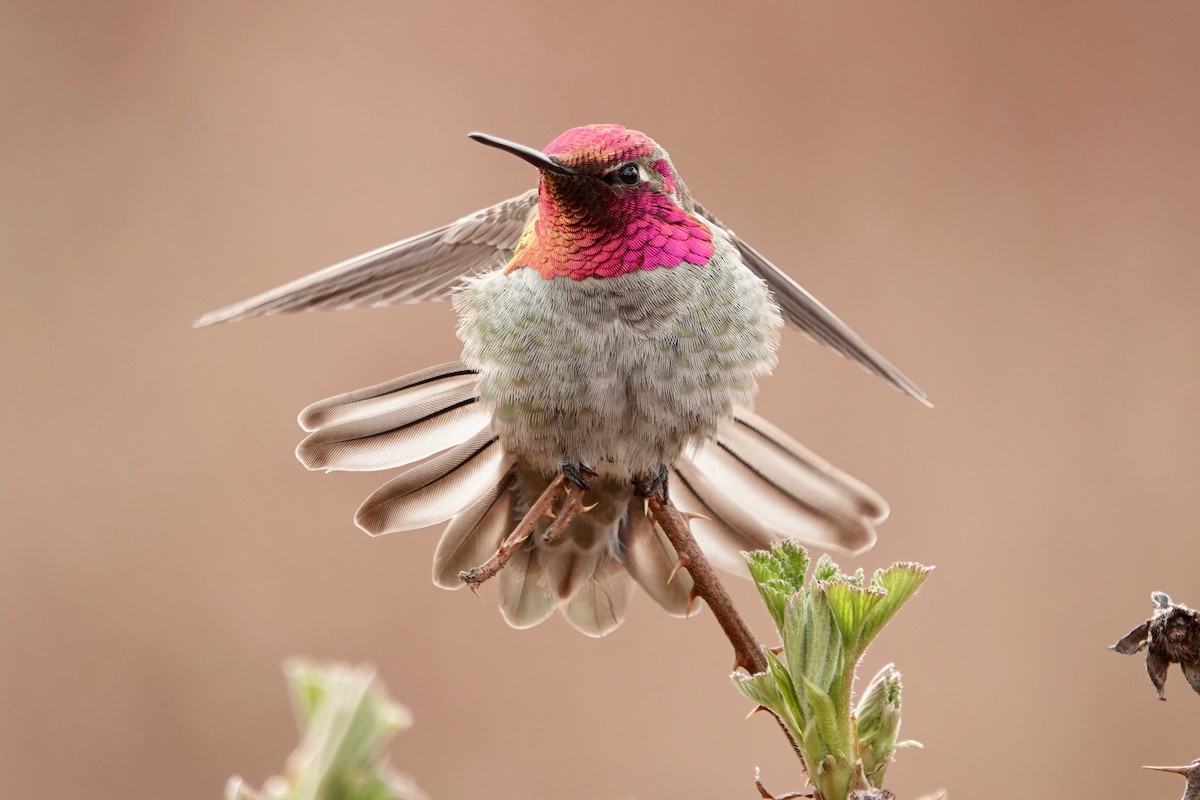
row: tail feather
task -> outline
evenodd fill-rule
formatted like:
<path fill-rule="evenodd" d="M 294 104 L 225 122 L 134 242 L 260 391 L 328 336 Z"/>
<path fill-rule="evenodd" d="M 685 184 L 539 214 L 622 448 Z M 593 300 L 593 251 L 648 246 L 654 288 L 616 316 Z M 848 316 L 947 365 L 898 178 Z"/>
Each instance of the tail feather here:
<path fill-rule="evenodd" d="M 628 514 L 619 531 L 624 567 L 641 588 L 667 612 L 674 616 L 685 617 L 699 610 L 699 605 L 691 602 L 693 582 L 688 572 L 678 568 L 678 557 L 674 548 L 664 534 L 645 512 L 639 500 L 630 504 Z"/>
<path fill-rule="evenodd" d="M 552 615 L 556 607 L 555 600 L 546 584 L 535 540 L 531 539 L 511 559 L 499 575 L 501 600 L 500 605 L 501 614 L 509 625 L 518 629 L 525 629 L 538 625 Z"/>
<path fill-rule="evenodd" d="M 829 515 L 845 519 L 857 518 L 880 524 L 888 517 L 889 509 L 885 500 L 865 484 L 833 466 L 763 418 L 745 409 L 738 409 L 732 421 L 721 425 L 717 438 L 724 448 L 735 450 L 743 460 L 753 465 L 756 470 L 775 479 L 794 497 Z"/>
<path fill-rule="evenodd" d="M 562 608 L 565 617 L 574 627 L 588 636 L 601 637 L 615 630 L 625 618 L 635 583 L 619 560 L 607 553 L 597 565 L 592 575 L 578 586 L 573 596 Z"/>
<path fill-rule="evenodd" d="M 353 419 L 362 419 L 389 412 L 456 388 L 462 388 L 472 392 L 479 375 L 459 362 L 451 362 L 423 370 L 382 384 L 328 398 L 312 404 L 299 413 L 298 422 L 305 431 L 313 431 Z"/>
<path fill-rule="evenodd" d="M 571 539 L 573 534 L 577 533 L 580 528 L 577 522 L 572 524 L 558 544 L 543 548 L 542 562 L 547 579 L 548 586 L 560 604 L 570 602 L 578 593 L 583 585 L 592 579 L 610 558 L 607 546 L 595 547 L 577 546 Z"/>
<path fill-rule="evenodd" d="M 433 580 L 440 588 L 460 588 L 459 572 L 479 566 L 491 556 L 550 479 L 504 450 L 478 397 L 478 374 L 455 362 L 313 404 L 300 414 L 301 425 L 310 432 L 296 452 L 309 469 L 378 470 L 419 462 L 374 492 L 357 512 L 356 523 L 371 535 L 419 528 L 450 520 L 434 555 Z M 697 515 L 691 525 L 697 540 L 715 566 L 734 573 L 746 573 L 741 551 L 764 548 L 789 537 L 825 548 L 858 553 L 875 543 L 875 525 L 887 518 L 887 503 L 869 488 L 835 468 L 756 415 L 738 408 L 732 419 L 720 424 L 715 435 L 682 455 L 670 469 L 671 496 L 681 510 Z M 635 583 L 668 612 L 679 617 L 694 613 L 692 576 L 677 567 L 677 553 L 634 495 L 629 481 L 614 476 L 597 481 L 584 500 L 589 510 L 576 517 L 558 542 L 542 542 L 545 520 L 498 575 L 501 612 L 512 627 L 531 628 L 559 609 L 570 624 L 592 637 L 606 635 L 624 619 Z"/>
<path fill-rule="evenodd" d="M 458 576 L 460 572 L 479 566 L 495 553 L 503 540 L 515 526 L 512 486 L 516 478 L 511 470 L 476 503 L 454 517 L 438 542 L 433 565 L 433 583 L 444 589 L 458 589 L 464 585 Z"/>
<path fill-rule="evenodd" d="M 423 397 L 416 402 L 402 393 L 389 399 L 397 404 L 389 408 L 379 408 L 369 416 L 363 415 L 324 425 L 308 435 L 297 448 L 297 457 L 309 470 L 344 471 L 371 471 L 395 468 L 421 460 L 465 441 L 488 426 L 490 415 L 478 400 L 474 386 L 452 388 L 435 395 Z M 379 400 L 372 400 L 373 405 L 380 406 Z"/>
<path fill-rule="evenodd" d="M 887 517 L 887 503 L 869 488 L 835 468 L 756 415 L 739 408 L 733 420 L 722 424 L 714 437 L 679 459 L 675 468 L 697 502 L 723 524 L 759 549 L 785 538 L 793 538 L 828 549 L 857 554 L 870 548 L 876 540 L 875 525 Z"/>
<path fill-rule="evenodd" d="M 363 530 L 372 535 L 417 529 L 448 520 L 475 502 L 497 484 L 513 465 L 513 460 L 505 454 L 495 434 L 489 429 L 485 429 L 461 445 L 421 465 L 402 473 L 369 496 L 357 512 L 356 522 Z"/>

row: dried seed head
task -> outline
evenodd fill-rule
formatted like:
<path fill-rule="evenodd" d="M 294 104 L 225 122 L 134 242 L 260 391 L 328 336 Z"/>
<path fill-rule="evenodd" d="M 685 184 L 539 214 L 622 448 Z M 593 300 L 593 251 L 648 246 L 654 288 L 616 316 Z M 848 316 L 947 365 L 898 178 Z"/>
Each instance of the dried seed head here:
<path fill-rule="evenodd" d="M 1154 592 L 1151 596 L 1155 609 L 1152 617 L 1136 627 L 1109 648 L 1123 654 L 1131 655 L 1145 649 L 1148 673 L 1160 699 L 1165 700 L 1164 687 L 1168 668 L 1171 663 L 1178 663 L 1192 688 L 1200 694 L 1200 613 L 1182 604 L 1174 603 L 1168 595 L 1162 592 Z"/>
<path fill-rule="evenodd" d="M 894 800 L 895 796 L 891 791 L 877 788 L 854 791 L 849 794 L 849 800 Z"/>

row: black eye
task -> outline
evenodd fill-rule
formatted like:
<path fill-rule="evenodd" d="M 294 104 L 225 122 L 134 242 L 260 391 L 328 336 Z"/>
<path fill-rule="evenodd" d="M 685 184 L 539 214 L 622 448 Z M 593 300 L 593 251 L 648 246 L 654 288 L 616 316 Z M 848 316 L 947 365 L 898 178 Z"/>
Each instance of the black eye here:
<path fill-rule="evenodd" d="M 640 180 L 640 172 L 638 168 L 635 164 L 630 163 L 623 166 L 617 171 L 617 177 L 623 184 L 631 186 L 636 185 Z"/>

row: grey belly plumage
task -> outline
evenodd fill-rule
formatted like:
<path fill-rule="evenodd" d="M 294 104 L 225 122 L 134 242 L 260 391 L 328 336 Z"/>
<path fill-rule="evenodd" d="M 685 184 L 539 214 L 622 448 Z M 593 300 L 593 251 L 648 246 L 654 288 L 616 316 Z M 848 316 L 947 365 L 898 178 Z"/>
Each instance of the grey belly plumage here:
<path fill-rule="evenodd" d="M 730 417 L 734 405 L 749 405 L 756 390 L 756 378 L 773 368 L 782 319 L 763 282 L 743 267 L 723 241 L 716 258 L 707 266 L 684 265 L 602 279 L 542 278 L 535 270 L 519 269 L 507 275 L 492 273 L 477 280 L 455 298 L 464 348 L 463 361 L 481 373 L 480 397 L 492 413 L 493 424 L 506 450 L 539 471 L 552 472 L 571 460 L 621 478 L 673 462 L 686 445 L 711 435 L 719 421 Z"/>

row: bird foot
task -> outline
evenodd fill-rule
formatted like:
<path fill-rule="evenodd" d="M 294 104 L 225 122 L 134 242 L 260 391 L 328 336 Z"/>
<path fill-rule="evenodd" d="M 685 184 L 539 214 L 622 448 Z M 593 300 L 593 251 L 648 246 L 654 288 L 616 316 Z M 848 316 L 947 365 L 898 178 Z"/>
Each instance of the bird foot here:
<path fill-rule="evenodd" d="M 597 472 L 588 466 L 579 462 L 564 462 L 561 467 L 562 473 L 570 483 L 586 491 L 591 488 L 588 478 L 598 476 Z"/>
<path fill-rule="evenodd" d="M 669 499 L 668 489 L 669 473 L 666 464 L 660 464 L 656 469 L 650 472 L 636 475 L 632 479 L 635 495 L 642 498 L 649 498 L 661 495 L 663 500 Z"/>

